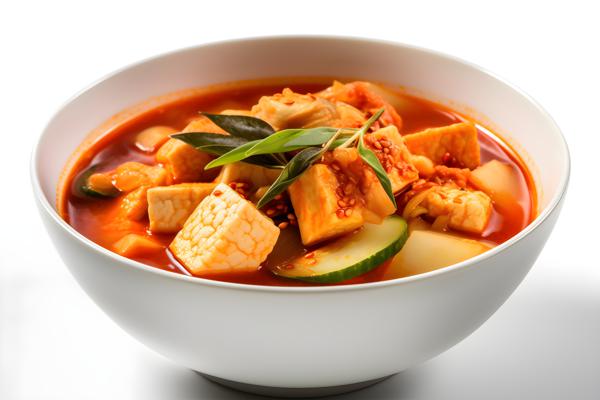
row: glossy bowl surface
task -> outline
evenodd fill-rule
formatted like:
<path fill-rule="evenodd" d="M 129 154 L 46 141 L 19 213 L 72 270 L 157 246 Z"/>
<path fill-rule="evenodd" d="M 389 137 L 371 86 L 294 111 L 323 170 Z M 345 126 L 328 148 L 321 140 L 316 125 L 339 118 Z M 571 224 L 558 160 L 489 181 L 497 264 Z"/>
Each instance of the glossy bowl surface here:
<path fill-rule="evenodd" d="M 558 217 L 569 178 L 569 156 L 567 146 L 556 124 L 540 106 L 515 87 L 476 66 L 449 56 L 402 44 L 353 38 L 313 37 L 272 37 L 227 41 L 180 50 L 137 63 L 100 80 L 67 102 L 46 126 L 33 153 L 31 171 L 35 195 L 45 226 L 66 265 L 89 296 L 120 326 L 139 341 L 177 363 L 213 377 L 248 384 L 284 388 L 311 388 L 348 385 L 388 376 L 440 354 L 472 333 L 503 304 L 529 271 L 543 247 Z M 432 272 L 396 280 L 348 286 L 296 288 L 241 285 L 188 277 L 153 268 L 114 254 L 83 237 L 61 219 L 55 210 L 56 185 L 65 162 L 90 131 L 118 112 L 154 96 L 189 88 L 240 80 L 290 76 L 320 76 L 351 77 L 387 83 L 454 108 L 498 132 L 517 149 L 535 175 L 539 201 L 539 216 L 517 236 L 492 250 L 470 260 Z"/>

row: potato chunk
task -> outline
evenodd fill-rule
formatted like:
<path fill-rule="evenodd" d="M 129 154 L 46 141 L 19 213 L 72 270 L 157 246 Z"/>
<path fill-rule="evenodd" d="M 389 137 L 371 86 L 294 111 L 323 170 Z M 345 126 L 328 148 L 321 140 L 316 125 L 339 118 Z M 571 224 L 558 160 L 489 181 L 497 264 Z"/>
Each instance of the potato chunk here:
<path fill-rule="evenodd" d="M 148 212 L 150 224 L 150 228 L 151 232 L 170 233 L 178 232 L 183 226 L 187 219 L 202 200 L 211 193 L 216 185 L 215 183 L 187 183 L 175 185 L 158 187 L 148 190 L 147 194 Z"/>
<path fill-rule="evenodd" d="M 268 217 L 264 215 L 251 203 L 243 198 L 226 184 L 218 184 L 210 195 L 203 200 L 186 221 L 183 228 L 177 235 L 170 245 L 170 249 L 176 258 L 194 275 L 206 275 L 233 272 L 255 271 L 266 258 L 273 248 L 279 235 L 279 230 Z"/>
<path fill-rule="evenodd" d="M 140 220 L 145 217 L 148 209 L 148 204 L 146 195 L 149 187 L 147 186 L 142 186 L 132 191 L 125 196 L 121 201 L 121 208 L 126 218 L 136 221 Z"/>
<path fill-rule="evenodd" d="M 348 208 L 348 212 L 339 206 L 340 199 L 336 193 L 339 185 L 337 177 L 329 167 L 323 164 L 315 164 L 300 176 L 288 189 L 298 222 L 303 244 L 309 245 L 350 232 L 364 225 L 364 218 L 360 212 L 354 212 L 354 208 Z"/>
<path fill-rule="evenodd" d="M 212 159 L 211 155 L 197 150 L 193 147 L 177 139 L 169 139 L 158 151 L 156 155 L 157 162 L 161 163 L 171 175 L 174 181 L 178 183 L 199 181 L 205 176 L 204 171 L 204 167 Z"/>
<path fill-rule="evenodd" d="M 476 127 L 471 123 L 463 122 L 443 127 L 426 129 L 426 130 L 404 136 L 404 140 L 411 153 L 428 157 L 431 160 L 436 164 L 445 164 L 454 159 L 458 166 L 473 169 L 480 165 L 480 149 L 478 141 L 478 135 Z"/>
<path fill-rule="evenodd" d="M 386 172 L 391 182 L 393 193 L 398 193 L 404 189 L 411 183 L 415 181 L 419 178 L 419 174 L 412 162 L 412 157 L 406 146 L 402 137 L 394 124 L 365 136 L 365 144 L 375 153 Z"/>
<path fill-rule="evenodd" d="M 481 242 L 456 236 L 451 234 L 418 229 L 412 231 L 407 241 L 400 252 L 393 258 L 384 275 L 384 279 L 391 279 L 424 273 L 437 269 L 461 262 L 468 259 L 476 256 L 490 249 L 492 247 Z"/>
<path fill-rule="evenodd" d="M 470 175 L 470 183 L 490 196 L 493 200 L 496 206 L 504 210 L 510 210 L 516 207 L 520 207 L 519 200 L 523 193 L 523 188 L 527 186 L 523 179 L 511 165 L 496 160 L 492 160 L 477 168 Z"/>
<path fill-rule="evenodd" d="M 164 247 L 159 243 L 154 240 L 142 235 L 132 233 L 125 236 L 114 244 L 114 250 L 119 254 L 126 257 L 131 257 L 158 251 L 162 250 Z"/>

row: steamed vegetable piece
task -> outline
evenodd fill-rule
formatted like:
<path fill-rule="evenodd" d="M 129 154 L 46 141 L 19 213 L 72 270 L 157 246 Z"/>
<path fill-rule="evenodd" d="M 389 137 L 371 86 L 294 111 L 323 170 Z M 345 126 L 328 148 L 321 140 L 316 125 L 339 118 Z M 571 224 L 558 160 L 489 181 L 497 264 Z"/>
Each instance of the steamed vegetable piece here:
<path fill-rule="evenodd" d="M 110 198 L 117 197 L 121 192 L 113 185 L 112 180 L 109 175 L 95 172 L 99 169 L 99 165 L 94 165 L 81 173 L 75 180 L 73 186 L 73 192 L 76 196 L 81 197 Z"/>
<path fill-rule="evenodd" d="M 343 237 L 331 243 L 318 248 L 302 256 L 294 258 L 271 270 L 278 276 L 312 282 L 327 283 L 335 283 L 347 280 L 363 274 L 380 265 L 399 251 L 408 238 L 408 227 L 405 220 L 397 216 L 390 216 L 380 225 L 367 224 L 357 232 Z"/>
<path fill-rule="evenodd" d="M 457 236 L 451 234 L 419 229 L 416 229 L 411 232 L 409 237 L 401 251 L 393 258 L 384 275 L 385 279 L 393 279 L 427 272 L 454 264 L 465 260 L 480 254 L 490 249 L 491 246 L 478 241 Z"/>

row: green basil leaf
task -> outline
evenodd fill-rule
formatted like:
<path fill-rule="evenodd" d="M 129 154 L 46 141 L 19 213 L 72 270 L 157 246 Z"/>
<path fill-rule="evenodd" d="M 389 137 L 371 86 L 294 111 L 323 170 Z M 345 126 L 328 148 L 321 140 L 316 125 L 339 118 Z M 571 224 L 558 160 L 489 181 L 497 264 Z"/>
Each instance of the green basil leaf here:
<path fill-rule="evenodd" d="M 213 154 L 219 155 L 224 154 L 242 145 L 246 144 L 248 140 L 243 138 L 214 133 L 198 132 L 188 132 L 186 133 L 182 133 L 171 135 L 170 137 L 184 142 L 200 150 Z"/>
<path fill-rule="evenodd" d="M 273 128 L 266 122 L 258 118 L 247 116 L 214 114 L 206 113 L 201 113 L 222 129 L 229 133 L 230 135 L 243 138 L 250 140 L 258 140 L 269 136 L 275 132 Z"/>
<path fill-rule="evenodd" d="M 249 156 L 246 156 L 246 152 L 256 144 L 259 140 L 252 140 L 254 141 L 249 141 L 233 149 L 208 163 L 205 167 L 205 169 L 209 169 L 236 162 L 246 159 Z"/>
<path fill-rule="evenodd" d="M 397 208 L 397 206 L 394 195 L 392 190 L 392 186 L 388 176 L 376 155 L 374 152 L 364 146 L 363 135 L 360 135 L 357 150 L 363 161 L 369 165 L 373 170 L 386 193 L 392 202 L 395 208 Z"/>
<path fill-rule="evenodd" d="M 261 208 L 272 200 L 276 196 L 284 191 L 307 169 L 311 166 L 313 162 L 321 156 L 323 152 L 323 148 L 312 147 L 308 147 L 297 154 L 289 161 L 277 179 L 269 188 L 257 204 L 257 208 Z"/>
<path fill-rule="evenodd" d="M 220 134 L 201 132 L 189 132 L 185 133 L 175 134 L 169 137 L 180 140 L 192 146 L 200 151 L 220 156 L 248 143 L 247 139 Z M 244 162 L 273 169 L 280 169 L 283 167 L 281 162 L 270 156 L 261 156 L 247 157 Z"/>

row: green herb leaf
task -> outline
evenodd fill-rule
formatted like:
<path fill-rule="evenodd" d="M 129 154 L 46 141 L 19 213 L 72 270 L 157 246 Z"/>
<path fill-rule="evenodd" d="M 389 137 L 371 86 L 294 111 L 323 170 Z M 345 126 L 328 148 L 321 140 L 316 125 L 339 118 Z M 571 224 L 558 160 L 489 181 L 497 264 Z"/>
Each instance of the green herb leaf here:
<path fill-rule="evenodd" d="M 324 127 L 316 127 L 318 128 L 296 129 L 289 129 L 278 132 L 265 139 L 262 140 L 247 152 L 247 155 L 267 154 L 288 152 L 313 146 L 319 146 L 329 141 L 332 137 L 340 132 L 340 128 Z"/>
<path fill-rule="evenodd" d="M 266 122 L 258 118 L 247 116 L 214 114 L 206 113 L 201 113 L 222 129 L 229 133 L 230 135 L 243 138 L 250 140 L 258 140 L 269 136 L 275 132 L 273 128 Z"/>
<path fill-rule="evenodd" d="M 201 132 L 188 132 L 186 133 L 174 134 L 169 137 L 180 140 L 192 146 L 198 150 L 220 156 L 250 142 L 243 138 L 220 134 Z M 283 168 L 284 163 L 269 156 L 253 156 L 243 160 L 248 163 L 274 169 L 279 169 Z"/>
<path fill-rule="evenodd" d="M 246 144 L 248 140 L 243 138 L 214 133 L 198 132 L 188 132 L 186 133 L 182 133 L 171 135 L 170 137 L 184 142 L 200 150 L 213 154 L 220 155 L 228 152 L 242 145 Z"/>
<path fill-rule="evenodd" d="M 246 153 L 252 147 L 260 141 L 254 139 L 253 141 L 249 141 L 226 153 L 208 163 L 205 167 L 205 171 L 206 170 L 224 165 L 229 164 L 243 160 L 247 158 Z"/>
<path fill-rule="evenodd" d="M 373 170 L 386 193 L 392 202 L 395 208 L 397 208 L 397 206 L 393 192 L 391 183 L 385 170 L 374 152 L 364 146 L 364 135 L 370 125 L 376 121 L 380 117 L 384 110 L 382 109 L 372 117 L 360 130 L 357 149 L 359 154 L 363 161 L 369 165 Z M 366 129 L 362 129 L 366 126 Z"/>
<path fill-rule="evenodd" d="M 322 152 L 322 148 L 312 147 L 308 147 L 297 154 L 289 161 L 277 179 L 269 188 L 257 204 L 257 208 L 261 208 L 272 200 L 276 196 L 284 191 L 290 185 L 307 169 L 311 166 L 313 162 L 321 156 Z"/>

